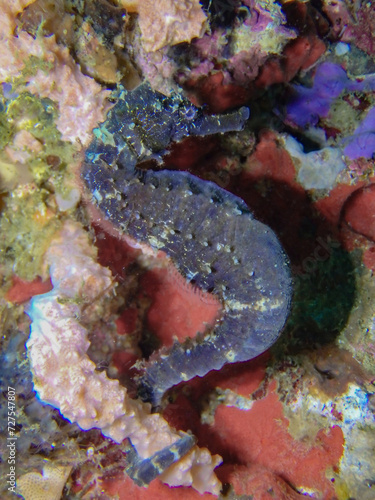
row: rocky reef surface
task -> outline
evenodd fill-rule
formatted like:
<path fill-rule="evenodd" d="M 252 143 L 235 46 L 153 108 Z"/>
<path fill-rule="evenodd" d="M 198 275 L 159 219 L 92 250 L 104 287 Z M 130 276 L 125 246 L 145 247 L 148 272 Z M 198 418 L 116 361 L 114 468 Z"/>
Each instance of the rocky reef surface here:
<path fill-rule="evenodd" d="M 375 267 L 375 96 L 375 8 L 371 2 L 322 2 L 259 0 L 98 0 L 92 1 L 0 0 L 0 211 L 1 437 L 1 498 L 47 499 L 208 498 L 371 500 L 375 494 L 375 288 L 373 274 Z"/>

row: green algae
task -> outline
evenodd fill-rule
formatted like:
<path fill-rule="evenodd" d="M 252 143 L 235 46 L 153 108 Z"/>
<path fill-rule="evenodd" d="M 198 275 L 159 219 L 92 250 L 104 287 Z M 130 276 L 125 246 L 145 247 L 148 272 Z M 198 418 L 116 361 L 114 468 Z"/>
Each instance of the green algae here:
<path fill-rule="evenodd" d="M 9 177 L 14 185 L 3 182 L 1 188 L 4 194 L 3 201 L 4 205 L 0 217 L 1 238 L 0 243 L 0 265 L 5 278 L 15 274 L 23 279 L 30 280 L 43 273 L 43 255 L 51 238 L 60 225 L 60 216 L 56 214 L 57 210 L 54 194 L 58 192 L 64 194 L 66 181 L 71 176 L 68 167 L 74 160 L 75 147 L 71 143 L 61 140 L 61 135 L 55 124 L 58 114 L 55 104 L 49 99 L 36 97 L 26 92 L 9 99 L 2 98 L 0 113 L 1 124 L 3 133 L 0 151 L 0 178 Z M 25 146 L 27 157 L 25 164 L 13 161 L 6 155 L 6 147 L 12 147 L 15 136 L 19 131 L 26 131 L 39 147 L 32 151 Z"/>
<path fill-rule="evenodd" d="M 345 137 L 353 133 L 353 132 L 360 122 L 361 122 L 362 114 L 359 110 L 354 109 L 353 106 L 341 97 L 336 100 L 332 105 L 330 109 L 329 116 L 324 120 L 328 127 L 332 127 L 340 130 L 340 136 Z"/>
<path fill-rule="evenodd" d="M 25 280 L 32 280 L 43 273 L 43 256 L 53 235 L 60 226 L 60 221 L 56 218 L 48 207 L 50 194 L 46 189 L 33 189 L 26 193 L 21 190 L 16 191 L 6 199 L 5 206 L 0 221 L 2 237 L 0 243 L 0 265 L 6 278 L 14 274 Z"/>
<path fill-rule="evenodd" d="M 13 135 L 12 127 L 7 119 L 6 110 L 6 104 L 5 99 L 0 97 L 0 150 L 2 150 L 9 142 Z"/>
<path fill-rule="evenodd" d="M 39 98 L 27 93 L 23 93 L 8 103 L 6 114 L 9 124 L 16 130 L 26 130 L 41 143 L 43 147 L 39 153 L 31 157 L 28 163 L 34 181 L 39 185 L 48 180 L 53 175 L 55 181 L 61 179 L 61 175 L 65 172 L 67 164 L 72 161 L 73 146 L 68 143 L 61 140 L 61 134 L 57 129 L 55 124 L 58 114 L 55 104 L 49 98 Z M 58 170 L 51 168 L 52 158 L 57 158 L 60 160 Z"/>

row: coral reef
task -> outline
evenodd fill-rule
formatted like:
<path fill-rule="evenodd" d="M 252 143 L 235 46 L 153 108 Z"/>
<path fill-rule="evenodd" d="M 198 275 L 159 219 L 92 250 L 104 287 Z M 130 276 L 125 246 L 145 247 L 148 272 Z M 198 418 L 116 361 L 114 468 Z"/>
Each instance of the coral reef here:
<path fill-rule="evenodd" d="M 50 99 L 42 99 L 28 93 L 21 93 L 2 99 L 2 121 L 3 137 L 6 142 L 0 152 L 0 188 L 5 193 L 11 190 L 12 195 L 5 198 L 1 218 L 1 225 L 3 233 L 0 244 L 0 261 L 5 271 L 10 261 L 12 270 L 20 278 L 31 281 L 41 274 L 42 260 L 50 238 L 60 224 L 56 212 L 66 212 L 75 208 L 80 199 L 80 192 L 74 180 L 74 168 L 78 167 L 74 158 L 75 148 L 69 143 L 63 142 L 56 126 L 57 112 Z M 18 238 L 21 230 L 22 238 Z"/>
<path fill-rule="evenodd" d="M 121 0 L 121 5 L 131 12 L 137 11 L 139 17 L 138 21 L 142 34 L 142 42 L 147 52 L 154 52 L 168 45 L 174 45 L 183 42 L 189 42 L 194 38 L 203 35 L 206 25 L 206 17 L 198 1 L 196 0 L 184 0 L 177 3 L 172 0 L 140 0 L 134 1 Z"/>
<path fill-rule="evenodd" d="M 108 379 L 104 372 L 98 373 L 94 364 L 86 354 L 89 344 L 87 330 L 84 325 L 86 316 L 92 323 L 104 314 L 106 300 L 114 293 L 111 272 L 95 262 L 95 251 L 89 242 L 87 235 L 78 225 L 67 222 L 52 242 L 46 255 L 46 265 L 50 268 L 53 290 L 32 299 L 28 314 L 32 320 L 30 337 L 26 344 L 34 381 L 34 388 L 41 400 L 59 408 L 62 414 L 72 422 L 77 422 L 82 429 L 87 430 L 95 427 L 101 429 L 102 433 L 119 443 L 128 437 L 137 453 L 129 473 L 140 484 L 146 484 L 163 472 L 163 480 L 172 485 L 191 485 L 202 493 L 206 491 L 218 494 L 219 484 L 212 471 L 221 462 L 219 457 L 211 457 L 207 450 L 193 447 L 194 441 L 172 430 L 159 414 L 150 414 L 150 406 L 127 398 L 126 388 L 121 388 L 118 381 Z M 168 471 L 168 466 L 180 459 L 177 470 Z M 145 461 L 145 472 L 141 469 Z"/>
<path fill-rule="evenodd" d="M 214 498 L 205 491 L 205 482 L 220 500 L 246 497 L 254 500 L 311 498 L 373 500 L 375 487 L 374 430 L 375 320 L 374 3 L 348 0 L 0 0 L 0 498 L 130 499 L 194 500 Z M 262 278 L 266 268 L 272 288 L 281 271 L 274 271 L 274 248 L 269 239 L 288 256 L 293 278 L 292 308 L 281 335 L 267 352 L 249 361 L 233 363 L 233 353 L 214 333 L 241 304 L 247 303 L 255 275 L 247 277 L 255 259 Z M 254 319 L 243 321 L 250 309 L 239 311 L 243 339 L 253 343 Z M 185 362 L 197 344 L 214 346 L 199 364 Z M 257 307 L 256 318 L 266 318 L 257 287 L 249 305 Z M 281 321 L 266 330 L 262 350 L 276 338 Z M 212 354 L 219 350 L 230 358 L 213 371 Z M 152 397 L 160 404 L 152 409 L 137 398 L 140 385 L 144 397 Z M 232 289 L 245 293 L 247 302 L 229 300 Z M 220 245 L 232 235 L 241 252 Z M 285 306 L 290 298 L 277 283 L 275 290 Z M 268 227 L 261 244 L 258 229 Z"/>
<path fill-rule="evenodd" d="M 42 97 L 47 97 L 58 104 L 59 117 L 56 123 L 63 140 L 74 142 L 78 141 L 83 145 L 87 145 L 91 137 L 91 132 L 96 123 L 104 117 L 108 92 L 100 88 L 94 80 L 83 75 L 71 58 L 67 49 L 63 49 L 57 45 L 54 39 L 51 37 L 43 40 L 43 44 L 50 44 L 42 49 L 50 55 L 48 72 L 39 69 L 27 86 L 27 90 Z"/>
<path fill-rule="evenodd" d="M 298 173 L 297 179 L 305 189 L 331 189 L 333 186 L 339 173 L 345 169 L 346 165 L 342 158 L 342 153 L 338 148 L 328 147 L 323 148 L 318 151 L 314 151 L 304 154 L 302 145 L 290 136 L 285 137 L 285 148 L 289 153 L 293 159 Z"/>
<path fill-rule="evenodd" d="M 343 35 L 344 40 L 349 41 L 353 41 L 356 46 L 364 51 L 371 56 L 374 57 L 375 51 L 373 34 L 375 23 L 375 12 L 374 5 L 370 2 L 365 3 L 359 2 L 351 6 L 343 5 L 338 6 L 342 12 L 345 12 L 345 6 L 347 12 L 343 19 L 351 17 L 350 22 L 347 23 L 346 29 Z M 350 13 L 350 7 L 354 10 Z M 339 2 L 339 4 L 344 4 L 344 2 Z"/>
<path fill-rule="evenodd" d="M 216 74 L 218 66 L 223 75 L 223 83 L 244 86 L 255 80 L 261 67 L 270 55 L 276 55 L 281 54 L 287 43 L 296 37 L 295 31 L 286 27 L 286 19 L 277 2 L 257 2 L 249 1 L 244 3 L 243 11 L 247 13 L 244 22 L 235 26 L 231 32 L 226 32 L 220 27 L 211 34 L 206 34 L 192 44 L 194 49 L 190 64 L 193 66 L 186 73 L 185 78 L 191 79 L 207 78 L 208 74 Z"/>
<path fill-rule="evenodd" d="M 2 2 L 1 8 L 4 14 L 0 28 L 0 35 L 5 49 L 0 54 L 0 77 L 1 83 L 11 83 L 14 92 L 19 93 L 26 90 L 42 97 L 47 97 L 56 102 L 59 112 L 57 126 L 62 135 L 63 139 L 74 142 L 79 141 L 83 144 L 88 144 L 92 128 L 104 117 L 105 107 L 105 102 L 108 92 L 104 90 L 92 79 L 83 75 L 67 50 L 57 44 L 54 36 L 46 37 L 34 37 L 23 31 L 14 36 L 15 21 L 14 14 L 19 11 L 26 5 L 16 2 L 11 2 L 5 9 L 3 5 L 9 2 Z"/>

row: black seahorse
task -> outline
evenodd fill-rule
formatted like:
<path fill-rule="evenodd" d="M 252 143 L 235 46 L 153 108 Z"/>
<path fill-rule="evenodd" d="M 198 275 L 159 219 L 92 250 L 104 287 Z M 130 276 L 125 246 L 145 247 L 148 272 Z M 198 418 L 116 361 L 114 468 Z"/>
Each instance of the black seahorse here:
<path fill-rule="evenodd" d="M 144 371 L 138 382 L 141 398 L 157 405 L 167 389 L 179 383 L 221 368 L 224 364 L 252 359 L 268 349 L 276 340 L 288 314 L 292 289 L 288 260 L 276 236 L 272 230 L 254 218 L 244 201 L 211 182 L 202 180 L 186 172 L 163 170 L 156 171 L 140 169 L 138 165 L 143 159 L 154 158 L 159 160 L 169 144 L 190 135 L 205 135 L 241 130 L 249 115 L 247 107 L 222 115 L 208 115 L 177 93 L 169 97 L 154 91 L 145 83 L 130 92 L 121 88 L 114 93 L 115 104 L 108 114 L 107 120 L 94 130 L 94 139 L 86 152 L 82 170 L 82 175 L 98 206 L 108 219 L 133 238 L 166 252 L 182 275 L 201 289 L 215 294 L 222 303 L 223 313 L 214 328 L 198 339 L 189 340 L 182 344 L 177 343 L 167 352 L 162 352 L 152 361 L 144 362 Z M 170 449 L 166 449 L 145 461 L 130 455 L 128 473 L 138 484 L 145 485 L 188 451 L 194 444 L 194 436 L 186 435 Z"/>
<path fill-rule="evenodd" d="M 139 241 L 166 252 L 182 275 L 201 289 L 216 294 L 223 306 L 223 314 L 213 329 L 197 341 L 189 340 L 182 344 L 177 343 L 167 352 L 150 362 L 144 362 L 144 374 L 139 381 L 141 397 L 157 406 L 165 391 L 176 384 L 221 368 L 224 364 L 252 359 L 268 349 L 276 340 L 288 314 L 291 295 L 291 279 L 287 258 L 275 234 L 271 229 L 255 219 L 244 201 L 211 182 L 202 180 L 186 172 L 166 170 L 144 170 L 137 167 L 138 162 L 151 157 L 159 159 L 169 144 L 189 135 L 206 135 L 242 129 L 249 114 L 248 108 L 221 115 L 208 115 L 178 94 L 168 97 L 154 91 L 145 83 L 129 93 L 122 88 L 115 95 L 116 103 L 109 113 L 106 121 L 94 130 L 94 139 L 86 152 L 82 175 L 101 211 L 120 229 Z"/>

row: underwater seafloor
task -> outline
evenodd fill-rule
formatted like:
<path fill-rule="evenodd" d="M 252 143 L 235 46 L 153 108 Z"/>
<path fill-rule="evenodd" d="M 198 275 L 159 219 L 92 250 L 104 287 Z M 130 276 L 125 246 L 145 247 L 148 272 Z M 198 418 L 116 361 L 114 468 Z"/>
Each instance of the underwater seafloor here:
<path fill-rule="evenodd" d="M 375 498 L 375 130 L 375 3 L 358 0 L 283 1 L 267 0 L 0 0 L 0 226 L 1 424 L 0 499 L 21 498 L 28 500 L 79 499 L 275 499 L 370 500 Z M 153 228 L 152 248 L 128 237 L 126 220 L 119 225 L 115 215 L 125 206 L 121 194 L 108 182 L 89 184 L 81 174 L 90 142 L 98 140 L 115 154 L 124 147 L 134 162 L 149 158 L 142 168 L 188 172 L 200 178 L 195 196 L 200 196 L 210 181 L 245 201 L 257 219 L 272 228 L 289 259 L 294 292 L 289 316 L 278 340 L 260 356 L 248 361 L 230 363 L 238 353 L 227 351 L 228 364 L 211 372 L 215 351 L 204 358 L 206 375 L 172 386 L 153 409 L 137 398 L 137 382 L 143 371 L 160 362 L 168 365 L 169 349 L 185 341 L 192 350 L 204 342 L 204 333 L 231 305 L 197 289 L 192 268 L 188 283 L 159 249 L 160 238 L 178 237 L 185 252 L 200 219 L 207 215 L 196 210 L 181 218 L 178 233 L 169 225 L 168 210 L 162 213 L 163 229 Z M 176 111 L 171 104 L 162 123 L 141 129 L 134 108 L 130 125 L 105 121 L 122 85 L 126 96 L 143 84 L 156 93 L 154 109 L 160 111 L 164 95 L 174 103 L 189 98 L 183 119 L 202 111 L 204 116 L 235 117 L 228 131 L 199 128 L 199 137 L 186 130 L 174 136 L 168 114 Z M 132 217 L 143 221 L 142 210 L 147 208 L 150 225 L 162 194 L 156 181 L 146 207 L 133 208 Z M 246 248 L 241 260 L 225 269 L 235 286 L 242 268 L 249 269 Z M 180 355 L 181 379 L 188 368 L 195 375 L 186 352 Z M 204 242 L 205 228 L 198 225 L 197 239 Z M 116 167 L 100 162 L 103 175 Z M 210 234 L 215 234 L 217 219 L 212 218 Z M 163 147 L 153 143 L 156 129 Z M 267 300 L 257 308 L 267 313 Z M 99 208 L 108 201 L 107 216 Z M 161 448 L 168 453 L 159 461 Z M 249 237 L 249 249 L 257 242 Z"/>

